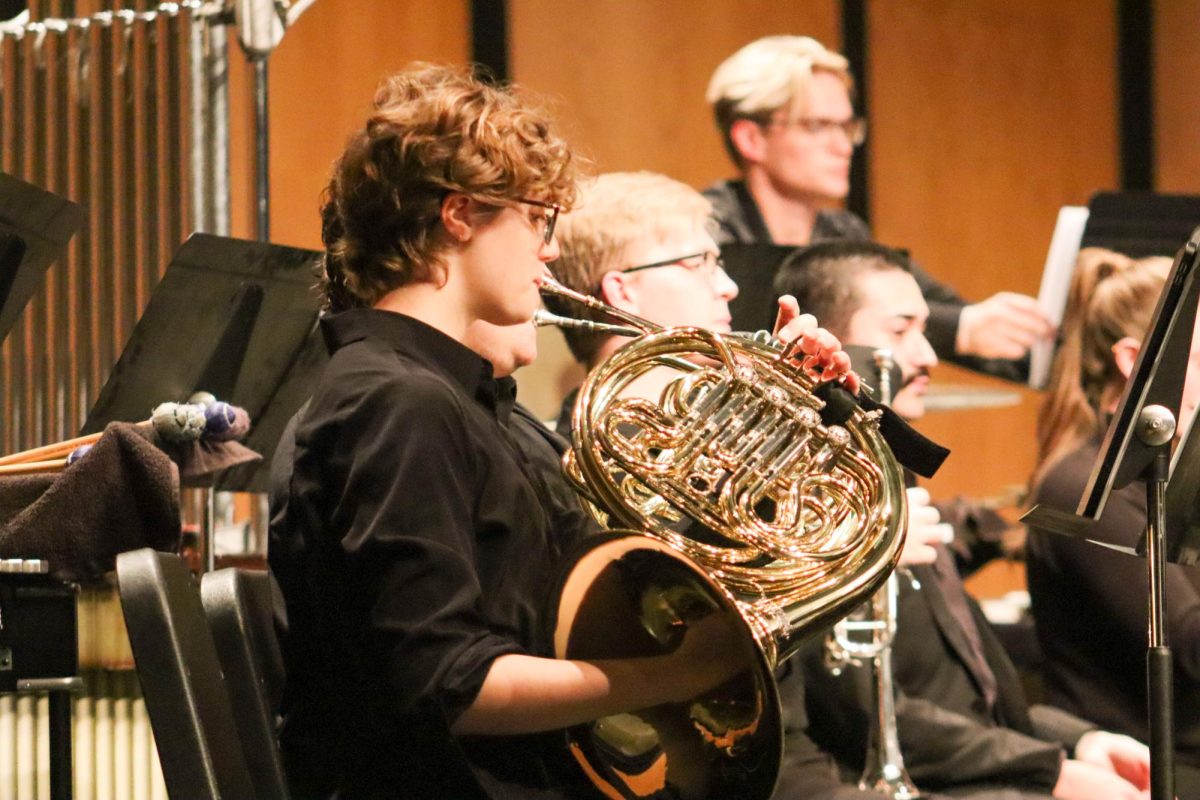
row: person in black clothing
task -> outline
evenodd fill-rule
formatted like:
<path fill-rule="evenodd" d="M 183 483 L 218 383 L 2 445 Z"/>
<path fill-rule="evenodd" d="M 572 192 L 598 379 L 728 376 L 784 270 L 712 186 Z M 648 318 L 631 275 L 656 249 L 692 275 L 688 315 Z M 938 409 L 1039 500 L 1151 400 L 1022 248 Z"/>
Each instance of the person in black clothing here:
<path fill-rule="evenodd" d="M 1038 638 L 1045 655 L 1045 689 L 1049 699 L 1063 708 L 1085 714 L 1111 729 L 1145 740 L 1149 732 L 1145 674 L 1147 591 L 1144 561 L 1071 537 L 1031 528 L 1028 539 L 1028 579 Z M 1059 349 L 1039 422 L 1039 457 L 1030 502 L 1074 511 L 1089 481 L 1103 435 L 1134 364 L 1171 264 L 1168 258 L 1133 260 L 1109 250 L 1085 249 L 1078 260 Z M 1181 798 L 1200 797 L 1200 570 L 1169 563 L 1165 571 L 1165 613 L 1174 657 L 1177 790 Z M 1145 485 L 1136 482 L 1112 494 L 1097 525 L 1087 534 L 1089 539 L 1134 549 L 1146 525 Z M 1200 341 L 1193 340 L 1180 417 L 1181 425 L 1191 418 L 1200 394 Z"/>
<path fill-rule="evenodd" d="M 642 659 L 584 662 L 551 659 L 540 631 L 541 602 L 562 546 L 542 481 L 511 435 L 513 398 L 495 378 L 490 364 L 464 343 L 473 323 L 512 325 L 529 322 L 537 305 L 546 262 L 557 256 L 554 221 L 574 199 L 576 163 L 546 117 L 507 91 L 483 85 L 462 68 L 418 66 L 392 76 L 379 90 L 372 114 L 335 166 L 323 208 L 324 294 L 332 310 L 320 323 L 331 356 L 298 423 L 287 497 L 274 532 L 269 562 L 285 599 L 289 630 L 283 642 L 287 675 L 280 742 L 295 797 L 528 798 L 578 796 L 584 791 L 555 730 L 602 716 L 696 695 L 740 669 L 741 643 L 722 625 L 693 624 L 674 652 Z"/>
<path fill-rule="evenodd" d="M 1135 798 L 1148 786 L 1148 751 L 1128 737 L 1097 730 L 1094 724 L 1052 707 L 1028 705 L 1014 667 L 975 603 L 967 596 L 949 550 L 939 544 L 933 564 L 910 566 L 911 577 L 902 576 L 893 658 L 897 697 L 897 725 L 906 766 L 918 785 L 956 796 L 982 797 Z M 817 244 L 791 258 L 777 277 L 777 290 L 794 294 L 801 309 L 819 315 L 825 325 L 847 344 L 890 349 L 905 378 L 893 396 L 893 409 L 911 420 L 923 415 L 928 371 L 937 361 L 923 332 L 930 313 L 904 255 L 875 243 L 842 241 Z M 852 667 L 832 676 L 816 648 L 802 655 L 811 737 L 834 754 L 850 776 L 861 770 L 869 712 L 864 671 Z"/>
<path fill-rule="evenodd" d="M 852 82 L 846 59 L 807 36 L 770 36 L 751 42 L 724 61 L 714 72 L 706 94 L 728 154 L 741 173 L 741 179 L 718 182 L 703 192 L 713 202 L 718 244 L 765 242 L 799 246 L 834 239 L 870 240 L 872 234 L 863 219 L 835 206 L 847 197 L 852 151 L 866 138 L 865 120 L 855 116 L 851 98 Z M 1011 362 L 1024 357 L 1036 339 L 1051 335 L 1052 329 L 1032 297 L 1003 291 L 980 303 L 967 304 L 955 290 L 914 267 L 913 272 L 930 307 L 929 338 L 941 358 L 1009 379 L 1023 379 L 1025 367 Z"/>

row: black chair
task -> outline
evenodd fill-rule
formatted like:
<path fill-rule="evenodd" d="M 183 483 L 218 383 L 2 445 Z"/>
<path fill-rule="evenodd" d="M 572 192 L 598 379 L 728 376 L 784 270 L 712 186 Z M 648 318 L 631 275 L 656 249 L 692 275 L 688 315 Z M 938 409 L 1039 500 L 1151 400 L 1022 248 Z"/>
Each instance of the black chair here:
<path fill-rule="evenodd" d="M 169 796 L 174 800 L 185 798 L 239 800 L 255 796 L 214 642 L 192 574 L 179 556 L 143 548 L 117 556 L 117 574 L 122 608 Z"/>
<path fill-rule="evenodd" d="M 283 682 L 283 662 L 273 624 L 270 579 L 267 573 L 228 568 L 204 575 L 201 584 L 201 596 L 233 705 L 235 721 L 245 757 L 255 788 L 255 796 L 261 800 L 286 798 L 287 789 L 275 735 L 275 712 L 279 705 Z"/>

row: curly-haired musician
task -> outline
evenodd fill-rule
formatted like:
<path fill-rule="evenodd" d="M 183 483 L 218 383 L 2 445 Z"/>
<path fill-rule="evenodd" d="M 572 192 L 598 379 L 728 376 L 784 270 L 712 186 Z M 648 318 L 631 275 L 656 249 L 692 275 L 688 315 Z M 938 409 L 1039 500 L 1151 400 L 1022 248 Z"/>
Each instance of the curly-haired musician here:
<path fill-rule="evenodd" d="M 714 657 L 739 650 L 718 631 L 687 635 L 678 649 L 663 657 L 624 661 L 579 662 L 547 659 L 539 634 L 542 601 L 563 546 L 536 470 L 511 438 L 512 395 L 497 383 L 490 364 L 467 344 L 472 326 L 527 324 L 536 308 L 546 262 L 556 257 L 555 220 L 574 200 L 577 163 L 546 117 L 514 93 L 481 84 L 462 69 L 421 65 L 393 76 L 380 88 L 372 115 L 335 165 L 323 213 L 326 301 L 333 312 L 321 321 L 331 357 L 298 424 L 286 504 L 272 536 L 270 562 L 286 600 L 289 631 L 284 643 L 287 672 L 281 741 L 290 782 L 297 797 L 559 797 L 575 794 L 557 728 L 693 694 L 721 681 L 738 660 Z"/>

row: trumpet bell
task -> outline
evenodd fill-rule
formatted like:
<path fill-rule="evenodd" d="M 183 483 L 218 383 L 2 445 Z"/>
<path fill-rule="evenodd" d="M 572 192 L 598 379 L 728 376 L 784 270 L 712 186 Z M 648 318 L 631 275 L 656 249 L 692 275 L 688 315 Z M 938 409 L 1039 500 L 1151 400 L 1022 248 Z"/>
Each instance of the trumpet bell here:
<path fill-rule="evenodd" d="M 708 798 L 770 798 L 780 767 L 783 734 L 777 689 L 764 650 L 749 643 L 757 637 L 738 609 L 738 601 L 701 569 L 660 540 L 630 531 L 613 531 L 592 542 L 562 580 L 552 621 L 554 656 L 571 659 L 641 658 L 667 655 L 675 651 L 696 626 L 696 635 L 713 635 L 716 625 L 730 631 L 720 640 L 738 642 L 728 654 L 719 685 L 661 705 L 596 720 L 568 731 L 568 748 L 597 790 L 613 800 L 671 797 L 699 800 Z"/>

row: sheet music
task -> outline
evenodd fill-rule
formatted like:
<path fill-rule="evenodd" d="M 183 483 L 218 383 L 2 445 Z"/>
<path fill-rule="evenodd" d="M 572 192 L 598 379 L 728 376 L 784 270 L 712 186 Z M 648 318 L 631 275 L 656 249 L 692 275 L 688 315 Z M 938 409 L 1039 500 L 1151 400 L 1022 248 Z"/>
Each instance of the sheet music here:
<path fill-rule="evenodd" d="M 1089 215 L 1088 207 L 1064 206 L 1060 210 L 1047 255 L 1037 302 L 1046 316 L 1056 326 L 1061 323 L 1065 310 L 1075 263 Z M 1036 389 L 1044 388 L 1048 380 L 1055 350 L 1055 341 L 1040 341 L 1031 348 L 1029 385 Z"/>

